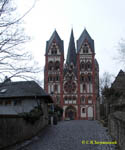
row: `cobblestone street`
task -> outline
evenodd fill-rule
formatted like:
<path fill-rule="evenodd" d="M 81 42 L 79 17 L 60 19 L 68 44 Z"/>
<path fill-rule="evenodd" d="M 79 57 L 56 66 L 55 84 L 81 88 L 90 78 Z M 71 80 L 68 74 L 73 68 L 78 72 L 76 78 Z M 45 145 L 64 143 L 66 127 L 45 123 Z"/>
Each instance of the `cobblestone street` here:
<path fill-rule="evenodd" d="M 89 141 L 94 140 L 102 142 L 107 141 L 112 141 L 110 137 L 107 133 L 105 128 L 97 121 L 78 120 L 74 120 L 72 121 L 62 121 L 57 124 L 59 125 L 55 125 L 47 127 L 39 136 L 35 137 L 29 145 L 24 148 L 21 149 L 26 150 L 115 150 L 115 145 L 103 144 L 104 145 L 92 144 L 82 144 L 81 142 L 82 140 Z"/>

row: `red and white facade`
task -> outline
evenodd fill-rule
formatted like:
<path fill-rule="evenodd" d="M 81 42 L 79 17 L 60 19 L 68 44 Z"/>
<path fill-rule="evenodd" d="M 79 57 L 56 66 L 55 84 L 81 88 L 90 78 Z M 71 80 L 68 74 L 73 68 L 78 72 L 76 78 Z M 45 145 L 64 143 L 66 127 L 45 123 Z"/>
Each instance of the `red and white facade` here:
<path fill-rule="evenodd" d="M 96 110 L 98 109 L 97 104 L 97 99 L 99 95 L 99 68 L 96 58 L 95 60 L 94 42 L 91 38 L 85 28 L 77 42 L 77 50 L 75 47 L 73 31 L 72 30 L 69 45 L 66 62 L 64 64 L 64 49 L 63 42 L 55 30 L 49 41 L 47 41 L 45 59 L 44 81 L 44 85 L 45 91 L 52 95 L 55 103 L 63 108 L 63 119 L 67 118 L 79 120 L 82 119 L 88 120 L 89 119 L 96 119 L 96 114 L 97 116 Z"/>

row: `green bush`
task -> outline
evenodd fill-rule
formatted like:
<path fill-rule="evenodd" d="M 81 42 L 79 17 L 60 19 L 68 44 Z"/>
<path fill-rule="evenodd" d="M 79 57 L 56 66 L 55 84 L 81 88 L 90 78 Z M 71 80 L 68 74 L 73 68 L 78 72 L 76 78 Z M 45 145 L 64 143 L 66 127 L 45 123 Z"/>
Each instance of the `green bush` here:
<path fill-rule="evenodd" d="M 20 116 L 28 123 L 33 124 L 38 120 L 39 120 L 42 115 L 43 117 L 43 111 L 41 107 L 39 108 L 40 107 L 36 107 L 29 112 L 20 113 L 19 116 Z"/>

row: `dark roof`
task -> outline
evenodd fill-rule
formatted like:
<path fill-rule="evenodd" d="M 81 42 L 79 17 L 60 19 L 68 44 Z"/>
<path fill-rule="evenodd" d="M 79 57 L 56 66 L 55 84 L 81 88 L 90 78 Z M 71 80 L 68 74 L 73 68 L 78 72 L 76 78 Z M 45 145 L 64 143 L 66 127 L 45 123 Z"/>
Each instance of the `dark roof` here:
<path fill-rule="evenodd" d="M 35 81 L 20 81 L 18 82 L 9 82 L 1 83 L 0 86 L 0 99 L 3 98 L 12 98 L 27 97 L 35 97 L 44 98 L 46 102 L 52 102 L 52 98 L 38 85 Z"/>
<path fill-rule="evenodd" d="M 118 119 L 119 120 L 121 120 L 125 122 L 125 112 L 119 111 L 117 111 L 111 114 L 111 115 Z"/>
<path fill-rule="evenodd" d="M 74 39 L 73 30 L 72 28 L 70 39 L 68 50 L 66 62 L 66 64 L 70 64 L 72 62 L 75 66 L 76 64 L 76 52 Z"/>
<path fill-rule="evenodd" d="M 77 41 L 77 51 L 78 53 L 85 39 L 86 40 L 87 40 L 91 47 L 93 53 L 95 51 L 94 48 L 94 41 L 90 36 L 86 29 L 85 28 L 81 35 Z"/>
<path fill-rule="evenodd" d="M 99 65 L 97 59 L 95 59 L 95 66 L 99 72 Z"/>
<path fill-rule="evenodd" d="M 118 90 L 119 91 L 123 92 L 124 94 L 125 92 L 125 72 L 124 72 L 121 70 L 120 70 L 115 80 L 112 85 L 113 88 Z"/>
<path fill-rule="evenodd" d="M 59 47 L 61 52 L 64 53 L 63 39 L 62 41 L 58 34 L 56 30 L 55 30 L 50 38 L 46 43 L 46 55 L 48 52 L 49 48 L 51 45 L 53 41 L 55 41 Z"/>

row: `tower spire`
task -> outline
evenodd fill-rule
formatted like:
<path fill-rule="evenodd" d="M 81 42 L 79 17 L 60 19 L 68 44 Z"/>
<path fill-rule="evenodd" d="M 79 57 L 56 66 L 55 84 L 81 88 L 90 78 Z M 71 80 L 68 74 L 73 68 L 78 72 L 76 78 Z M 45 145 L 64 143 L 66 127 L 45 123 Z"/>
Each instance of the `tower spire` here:
<path fill-rule="evenodd" d="M 70 64 L 72 62 L 75 66 L 76 62 L 76 54 L 75 45 L 74 38 L 73 29 L 72 27 L 70 38 L 68 50 L 67 57 L 66 64 Z"/>

